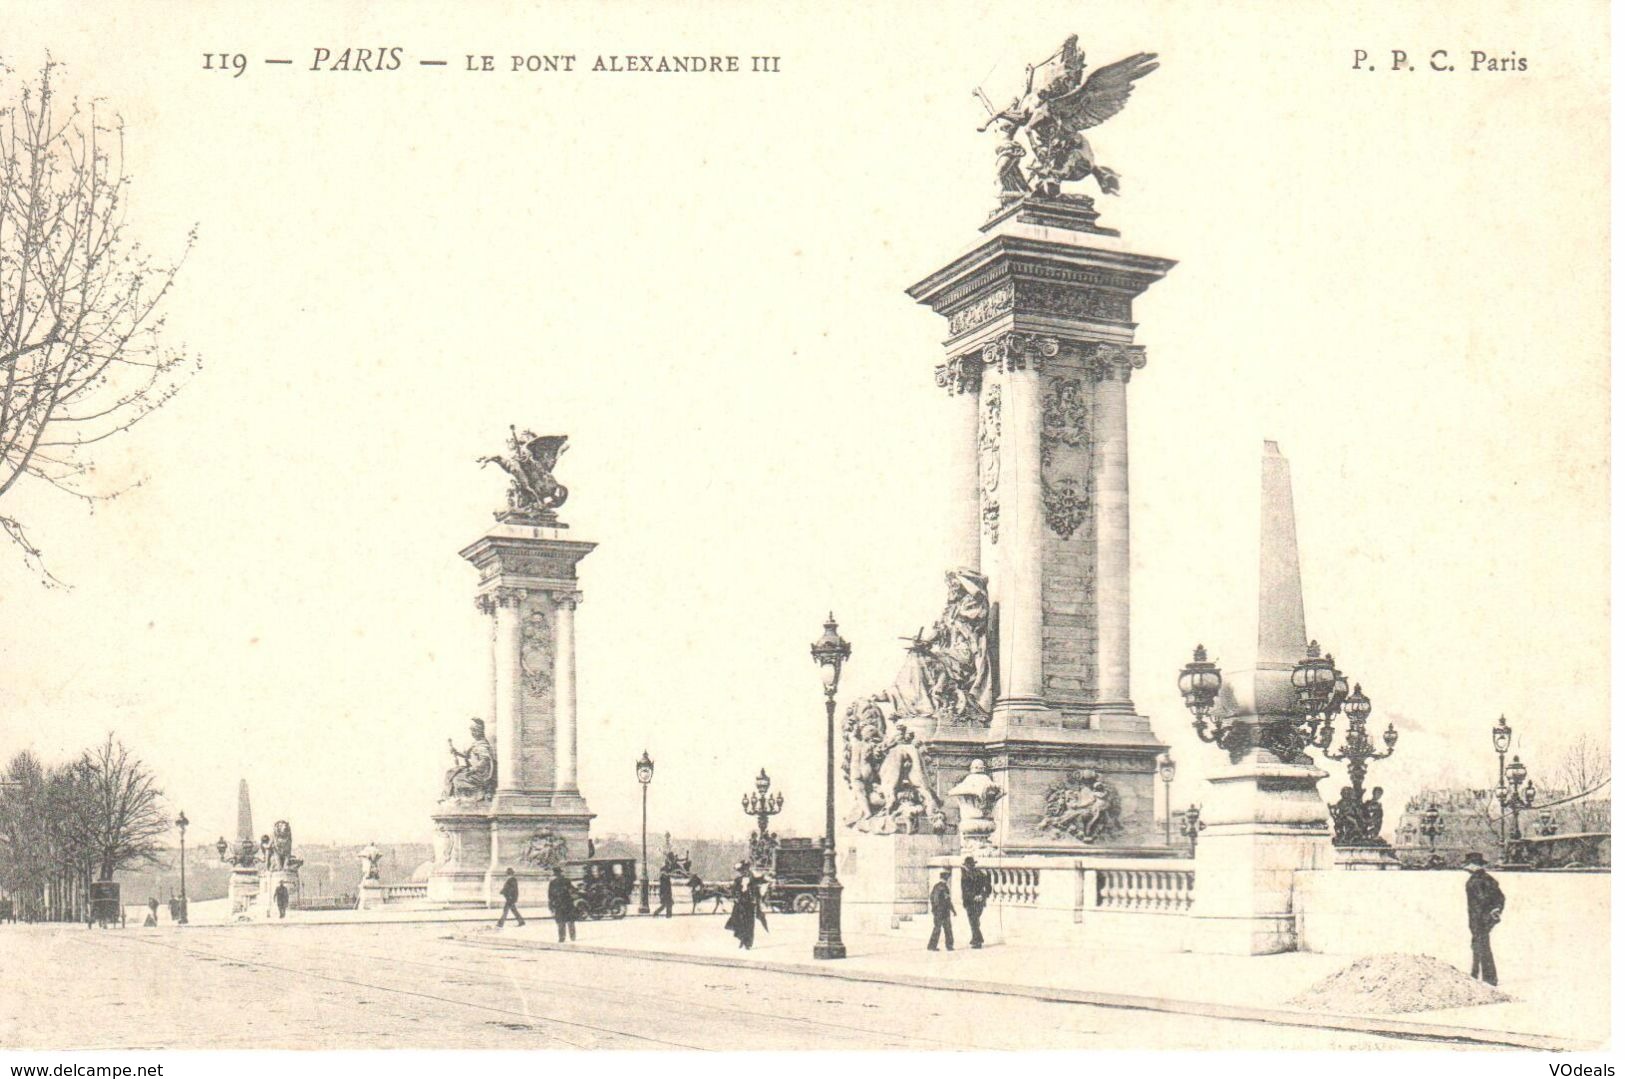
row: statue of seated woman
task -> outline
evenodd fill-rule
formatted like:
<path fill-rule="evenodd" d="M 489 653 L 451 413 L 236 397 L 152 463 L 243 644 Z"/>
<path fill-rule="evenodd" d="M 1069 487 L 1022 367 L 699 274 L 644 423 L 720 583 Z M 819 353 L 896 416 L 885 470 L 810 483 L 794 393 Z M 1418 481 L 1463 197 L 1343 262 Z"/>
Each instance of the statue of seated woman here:
<path fill-rule="evenodd" d="M 459 751 L 448 739 L 448 746 L 457 765 L 446 773 L 442 798 L 467 798 L 490 799 L 494 793 L 496 782 L 495 757 L 486 736 L 483 720 L 476 718 L 471 721 L 470 732 L 473 740 L 467 751 Z"/>

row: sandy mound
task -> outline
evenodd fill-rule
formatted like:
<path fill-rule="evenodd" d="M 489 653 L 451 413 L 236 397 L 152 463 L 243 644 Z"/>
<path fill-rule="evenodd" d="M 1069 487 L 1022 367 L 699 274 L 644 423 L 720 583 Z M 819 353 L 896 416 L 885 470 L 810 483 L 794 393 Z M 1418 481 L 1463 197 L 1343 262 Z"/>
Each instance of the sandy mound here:
<path fill-rule="evenodd" d="M 1442 961 L 1427 955 L 1387 954 L 1363 958 L 1324 979 L 1286 1003 L 1294 1008 L 1335 1013 L 1402 1013 L 1500 1003 L 1514 998 Z"/>

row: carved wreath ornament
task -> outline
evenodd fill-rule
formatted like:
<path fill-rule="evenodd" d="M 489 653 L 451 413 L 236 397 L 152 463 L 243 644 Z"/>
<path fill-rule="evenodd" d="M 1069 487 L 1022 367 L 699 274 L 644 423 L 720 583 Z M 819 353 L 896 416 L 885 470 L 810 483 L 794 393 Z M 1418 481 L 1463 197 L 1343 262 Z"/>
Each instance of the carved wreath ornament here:
<path fill-rule="evenodd" d="M 1074 378 L 1054 378 L 1043 400 L 1041 455 L 1042 487 L 1045 517 L 1048 525 L 1061 539 L 1070 539 L 1087 518 L 1089 507 L 1088 480 L 1092 447 L 1090 435 L 1090 398 L 1082 380 Z M 1051 477 L 1057 472 L 1066 473 L 1056 478 Z"/>

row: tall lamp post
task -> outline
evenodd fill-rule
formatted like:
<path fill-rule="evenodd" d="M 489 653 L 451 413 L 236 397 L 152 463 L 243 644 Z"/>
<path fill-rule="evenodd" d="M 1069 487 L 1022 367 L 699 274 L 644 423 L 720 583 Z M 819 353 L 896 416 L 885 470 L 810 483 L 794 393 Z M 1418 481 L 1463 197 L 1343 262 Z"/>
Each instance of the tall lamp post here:
<path fill-rule="evenodd" d="M 174 824 L 179 829 L 180 843 L 180 902 L 177 920 L 178 924 L 188 924 L 188 904 L 186 882 L 186 855 L 185 840 L 186 830 L 190 822 L 182 809 Z"/>
<path fill-rule="evenodd" d="M 642 868 L 638 914 L 650 914 L 649 896 L 647 825 L 648 789 L 654 773 L 654 763 L 645 750 L 641 757 L 635 764 L 637 778 L 642 788 Z"/>
<path fill-rule="evenodd" d="M 1532 808 L 1535 795 L 1534 783 L 1527 781 L 1528 771 L 1515 754 L 1512 761 L 1505 769 L 1505 782 L 1497 791 L 1504 812 L 1510 808 L 1512 816 L 1510 844 L 1503 852 L 1503 865 L 1520 866 L 1525 863 L 1519 815 L 1521 811 Z"/>
<path fill-rule="evenodd" d="M 824 625 L 824 632 L 811 646 L 811 656 L 819 666 L 824 687 L 827 718 L 828 746 L 826 765 L 826 827 L 823 868 L 820 884 L 819 932 L 813 955 L 817 959 L 842 959 L 847 955 L 841 936 L 841 886 L 837 880 L 835 846 L 835 794 L 834 773 L 835 751 L 835 702 L 842 665 L 851 655 L 850 644 L 839 636 L 832 612 Z"/>
<path fill-rule="evenodd" d="M 1165 789 L 1165 845 L 1171 846 L 1172 826 L 1171 787 L 1175 774 L 1176 765 L 1169 754 L 1165 753 L 1158 759 L 1158 770 Z"/>
<path fill-rule="evenodd" d="M 1492 729 L 1492 741 L 1499 760 L 1497 790 L 1504 788 L 1506 784 L 1506 755 L 1510 747 L 1512 732 L 1503 713 L 1496 725 Z M 1504 858 L 1506 849 L 1507 835 L 1504 805 L 1499 823 L 1500 839 Z"/>

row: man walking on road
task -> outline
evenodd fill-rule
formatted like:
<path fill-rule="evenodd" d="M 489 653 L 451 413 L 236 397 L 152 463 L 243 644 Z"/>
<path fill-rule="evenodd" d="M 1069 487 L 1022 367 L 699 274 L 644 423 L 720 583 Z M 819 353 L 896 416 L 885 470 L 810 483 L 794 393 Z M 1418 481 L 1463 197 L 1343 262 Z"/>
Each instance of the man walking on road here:
<path fill-rule="evenodd" d="M 937 951 L 939 938 L 945 937 L 947 951 L 954 950 L 953 935 L 951 917 L 955 911 L 951 899 L 950 879 L 952 871 L 944 869 L 930 893 L 930 906 L 934 921 L 933 928 L 928 945 L 928 950 Z"/>
<path fill-rule="evenodd" d="M 653 915 L 658 916 L 663 915 L 668 918 L 672 917 L 674 897 L 672 878 L 669 871 L 663 869 L 659 875 L 658 884 L 658 896 L 659 904 Z"/>
<path fill-rule="evenodd" d="M 1501 918 L 1505 903 L 1504 895 L 1497 881 L 1486 872 L 1486 864 L 1482 855 L 1476 852 L 1465 855 L 1463 866 L 1469 873 L 1466 889 L 1469 927 L 1472 947 L 1472 976 L 1480 979 L 1492 986 L 1498 983 L 1497 972 L 1490 942 L 1490 933 Z"/>
<path fill-rule="evenodd" d="M 503 927 L 509 913 L 513 914 L 519 926 L 524 926 L 525 920 L 517 907 L 519 888 L 513 868 L 507 868 L 506 873 L 506 878 L 500 890 L 504 904 L 498 923 L 499 928 Z"/>
<path fill-rule="evenodd" d="M 985 944 L 980 925 L 980 918 L 992 890 L 991 879 L 986 870 L 978 868 L 974 857 L 968 856 L 964 859 L 961 876 L 961 893 L 966 915 L 971 928 L 970 946 L 974 949 L 979 949 Z"/>
<path fill-rule="evenodd" d="M 570 882 L 565 876 L 562 867 L 555 866 L 548 887 L 548 900 L 550 910 L 557 924 L 559 942 L 565 942 L 567 932 L 569 939 L 573 942 L 576 938 L 575 927 L 575 894 Z"/>

